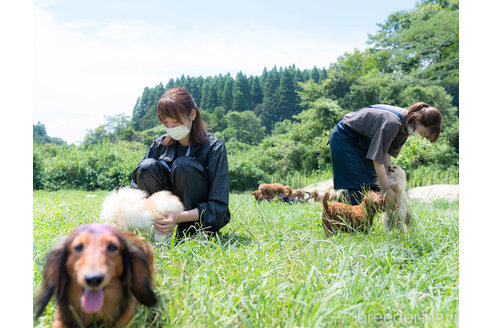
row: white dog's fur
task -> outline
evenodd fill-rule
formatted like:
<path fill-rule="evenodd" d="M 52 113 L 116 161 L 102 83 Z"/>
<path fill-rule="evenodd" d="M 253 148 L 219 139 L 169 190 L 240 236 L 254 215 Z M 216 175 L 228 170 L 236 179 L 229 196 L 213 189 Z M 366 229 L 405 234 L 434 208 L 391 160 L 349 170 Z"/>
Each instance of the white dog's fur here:
<path fill-rule="evenodd" d="M 387 167 L 388 183 L 395 192 L 397 200 L 396 208 L 392 209 L 387 209 L 383 216 L 383 220 L 387 229 L 390 230 L 396 225 L 402 227 L 404 231 L 408 230 L 410 224 L 409 201 L 407 193 L 407 183 L 405 171 L 400 167 L 396 165 L 391 165 Z M 379 180 L 376 183 L 381 187 Z"/>
<path fill-rule="evenodd" d="M 101 217 L 108 221 L 114 222 L 126 229 L 131 231 L 136 228 L 140 231 L 153 235 L 155 241 L 163 241 L 168 238 L 170 234 L 164 235 L 153 229 L 154 219 L 160 217 L 160 213 L 165 211 L 173 213 L 177 213 L 183 211 L 184 207 L 179 198 L 173 195 L 168 191 L 161 191 L 153 194 L 147 198 L 147 194 L 142 190 L 126 187 L 117 191 L 113 191 L 103 202 L 102 207 Z"/>

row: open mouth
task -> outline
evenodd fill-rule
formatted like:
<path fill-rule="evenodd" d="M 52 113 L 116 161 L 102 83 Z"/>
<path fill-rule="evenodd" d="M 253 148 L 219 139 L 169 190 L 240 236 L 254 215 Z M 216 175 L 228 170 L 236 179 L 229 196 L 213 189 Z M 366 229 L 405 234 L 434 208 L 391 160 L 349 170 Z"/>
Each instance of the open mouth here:
<path fill-rule="evenodd" d="M 86 289 L 84 288 L 83 296 L 81 298 L 81 304 L 84 311 L 88 313 L 92 313 L 97 312 L 102 308 L 104 301 L 104 293 L 103 288 L 96 290 L 92 290 Z"/>

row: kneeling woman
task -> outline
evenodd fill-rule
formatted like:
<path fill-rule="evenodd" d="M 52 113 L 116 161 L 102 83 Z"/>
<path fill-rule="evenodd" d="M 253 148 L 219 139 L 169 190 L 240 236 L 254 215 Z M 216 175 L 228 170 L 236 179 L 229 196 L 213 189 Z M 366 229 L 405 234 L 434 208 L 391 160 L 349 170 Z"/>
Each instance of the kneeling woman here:
<path fill-rule="evenodd" d="M 162 219 L 155 220 L 155 229 L 164 234 L 171 232 L 177 224 L 179 234 L 187 233 L 192 234 L 199 229 L 209 233 L 216 233 L 230 221 L 228 179 L 228 166 L 226 150 L 224 144 L 212 134 L 206 131 L 206 126 L 191 94 L 180 88 L 173 88 L 164 93 L 157 105 L 157 114 L 167 133 L 153 142 L 144 158 L 133 172 L 131 186 L 146 191 L 149 195 L 162 190 L 168 190 L 180 198 L 186 210 L 178 214 L 163 213 Z"/>
<path fill-rule="evenodd" d="M 345 115 L 332 132 L 329 143 L 331 148 L 334 177 L 334 189 L 347 189 L 351 205 L 357 205 L 361 199 L 362 190 L 379 190 L 374 181 L 378 178 L 385 192 L 390 191 L 386 169 L 391 163 L 391 156 L 396 158 L 410 134 L 416 134 L 433 142 L 437 141 L 440 134 L 442 119 L 439 110 L 423 102 L 419 102 L 412 105 L 408 110 L 398 107 L 386 105 L 371 105 Z"/>

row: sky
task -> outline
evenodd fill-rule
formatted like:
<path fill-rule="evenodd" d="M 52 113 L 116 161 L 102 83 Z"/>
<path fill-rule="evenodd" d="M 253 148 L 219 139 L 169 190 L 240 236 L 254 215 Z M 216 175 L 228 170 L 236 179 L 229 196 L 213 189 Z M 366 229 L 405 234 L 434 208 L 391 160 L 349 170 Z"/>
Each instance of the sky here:
<path fill-rule="evenodd" d="M 327 67 L 345 52 L 366 49 L 368 36 L 378 31 L 377 23 L 383 23 L 390 13 L 414 8 L 417 0 L 275 1 L 256 0 L 232 1 L 84 0 L 33 0 L 33 124 L 40 122 L 45 125 L 48 135 L 76 144 L 82 141 L 87 131 L 105 123 L 105 117 L 122 113 L 131 116 L 134 105 L 145 87 L 154 87 L 161 82 L 165 85 L 170 78 L 185 76 L 211 76 L 230 73 L 234 78 L 239 70 L 247 75 L 260 75 L 264 68 L 285 67 L 293 64 L 302 69 Z"/>

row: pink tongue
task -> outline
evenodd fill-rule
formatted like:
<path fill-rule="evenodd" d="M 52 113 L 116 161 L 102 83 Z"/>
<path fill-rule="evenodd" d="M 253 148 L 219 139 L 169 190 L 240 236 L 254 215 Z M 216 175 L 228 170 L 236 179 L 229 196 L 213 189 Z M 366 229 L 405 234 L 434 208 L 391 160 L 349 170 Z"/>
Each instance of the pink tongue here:
<path fill-rule="evenodd" d="M 82 307 L 84 311 L 88 313 L 92 313 L 97 312 L 102 308 L 104 300 L 104 293 L 102 289 L 98 290 L 90 290 L 84 289 L 84 292 L 82 297 L 81 300 Z"/>

